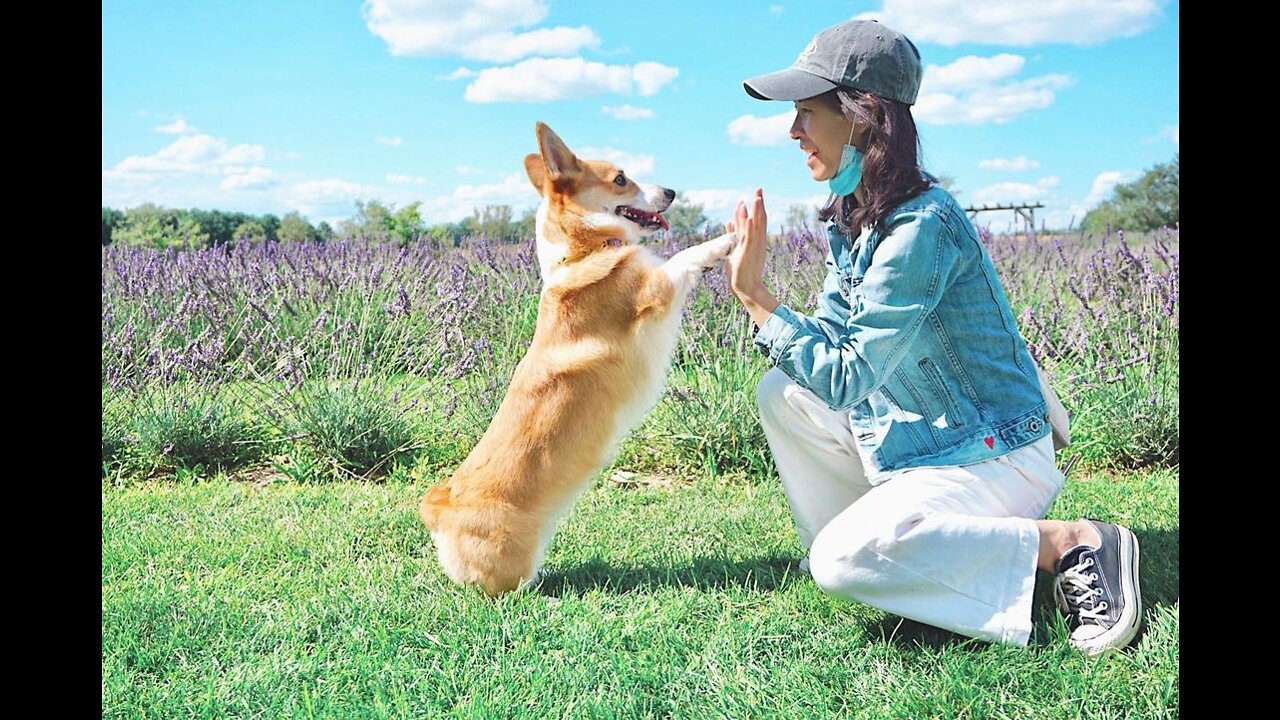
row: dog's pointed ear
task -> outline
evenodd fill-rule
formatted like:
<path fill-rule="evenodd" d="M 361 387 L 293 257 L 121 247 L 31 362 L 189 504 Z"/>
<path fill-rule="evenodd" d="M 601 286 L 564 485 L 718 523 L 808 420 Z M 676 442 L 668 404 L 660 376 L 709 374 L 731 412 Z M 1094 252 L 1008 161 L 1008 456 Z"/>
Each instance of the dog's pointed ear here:
<path fill-rule="evenodd" d="M 540 122 L 536 123 L 536 133 L 542 158 L 545 164 L 546 171 L 552 180 L 562 177 L 574 177 L 581 171 L 581 167 L 576 156 L 569 149 L 561 139 L 545 123 Z"/>
<path fill-rule="evenodd" d="M 546 180 L 547 174 L 546 166 L 540 154 L 533 153 L 526 156 L 524 163 L 525 169 L 531 183 L 540 196 L 544 194 L 544 184 Z"/>
<path fill-rule="evenodd" d="M 530 151 L 530 155 L 525 155 L 525 173 L 529 178 L 529 182 L 534 183 L 534 190 L 538 191 L 539 196 L 543 191 L 543 183 L 547 181 L 547 163 L 543 163 L 543 156 Z"/>

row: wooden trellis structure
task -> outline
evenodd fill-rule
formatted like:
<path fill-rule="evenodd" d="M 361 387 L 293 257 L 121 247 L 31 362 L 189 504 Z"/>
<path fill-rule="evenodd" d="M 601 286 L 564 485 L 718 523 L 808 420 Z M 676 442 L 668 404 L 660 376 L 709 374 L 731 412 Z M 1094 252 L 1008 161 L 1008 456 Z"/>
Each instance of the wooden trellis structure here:
<path fill-rule="evenodd" d="M 1034 217 L 1035 209 L 1045 207 L 1041 202 L 1032 204 L 1009 204 L 985 205 L 981 207 L 971 206 L 965 209 L 972 221 L 976 220 L 977 214 L 984 211 L 1005 210 L 1011 210 L 1025 220 L 1028 232 L 1032 234 L 1036 232 Z"/>

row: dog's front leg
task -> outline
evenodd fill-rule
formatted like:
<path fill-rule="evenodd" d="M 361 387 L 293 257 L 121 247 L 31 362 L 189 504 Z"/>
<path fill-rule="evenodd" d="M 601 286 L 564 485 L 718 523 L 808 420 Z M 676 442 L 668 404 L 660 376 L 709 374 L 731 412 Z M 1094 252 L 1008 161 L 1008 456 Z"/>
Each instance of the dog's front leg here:
<path fill-rule="evenodd" d="M 715 238 L 685 249 L 672 256 L 661 268 L 675 287 L 677 300 L 681 300 L 695 284 L 703 269 L 713 267 L 725 259 L 735 246 L 737 241 L 736 236 L 730 232 Z"/>
<path fill-rule="evenodd" d="M 690 290 L 694 287 L 703 269 L 715 266 L 729 254 L 736 244 L 736 237 L 731 234 L 726 234 L 680 251 L 652 271 L 637 303 L 637 315 L 642 318 L 665 317 L 671 310 L 681 307 Z"/>

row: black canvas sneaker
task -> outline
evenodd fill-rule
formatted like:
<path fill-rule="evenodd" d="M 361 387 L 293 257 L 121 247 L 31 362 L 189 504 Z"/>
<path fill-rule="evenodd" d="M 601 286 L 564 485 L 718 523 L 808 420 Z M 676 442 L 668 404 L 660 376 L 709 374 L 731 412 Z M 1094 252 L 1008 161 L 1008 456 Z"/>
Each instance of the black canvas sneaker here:
<path fill-rule="evenodd" d="M 1067 617 L 1071 630 L 1070 643 L 1088 655 L 1095 656 L 1106 651 L 1126 646 L 1136 634 L 1140 625 L 1142 612 L 1138 571 L 1139 551 L 1135 535 L 1125 527 L 1088 519 L 1102 538 L 1101 547 L 1077 546 L 1063 555 L 1058 564 L 1054 593 L 1058 607 Z"/>

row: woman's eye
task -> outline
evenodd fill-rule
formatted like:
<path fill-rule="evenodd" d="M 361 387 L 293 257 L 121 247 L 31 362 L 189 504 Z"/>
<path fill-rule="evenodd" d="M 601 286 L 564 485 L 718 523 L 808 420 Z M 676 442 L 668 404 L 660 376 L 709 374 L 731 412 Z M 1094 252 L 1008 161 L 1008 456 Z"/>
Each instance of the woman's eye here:
<path fill-rule="evenodd" d="M 614 183 L 619 186 L 625 186 L 627 183 L 625 176 L 620 174 L 614 178 Z"/>

